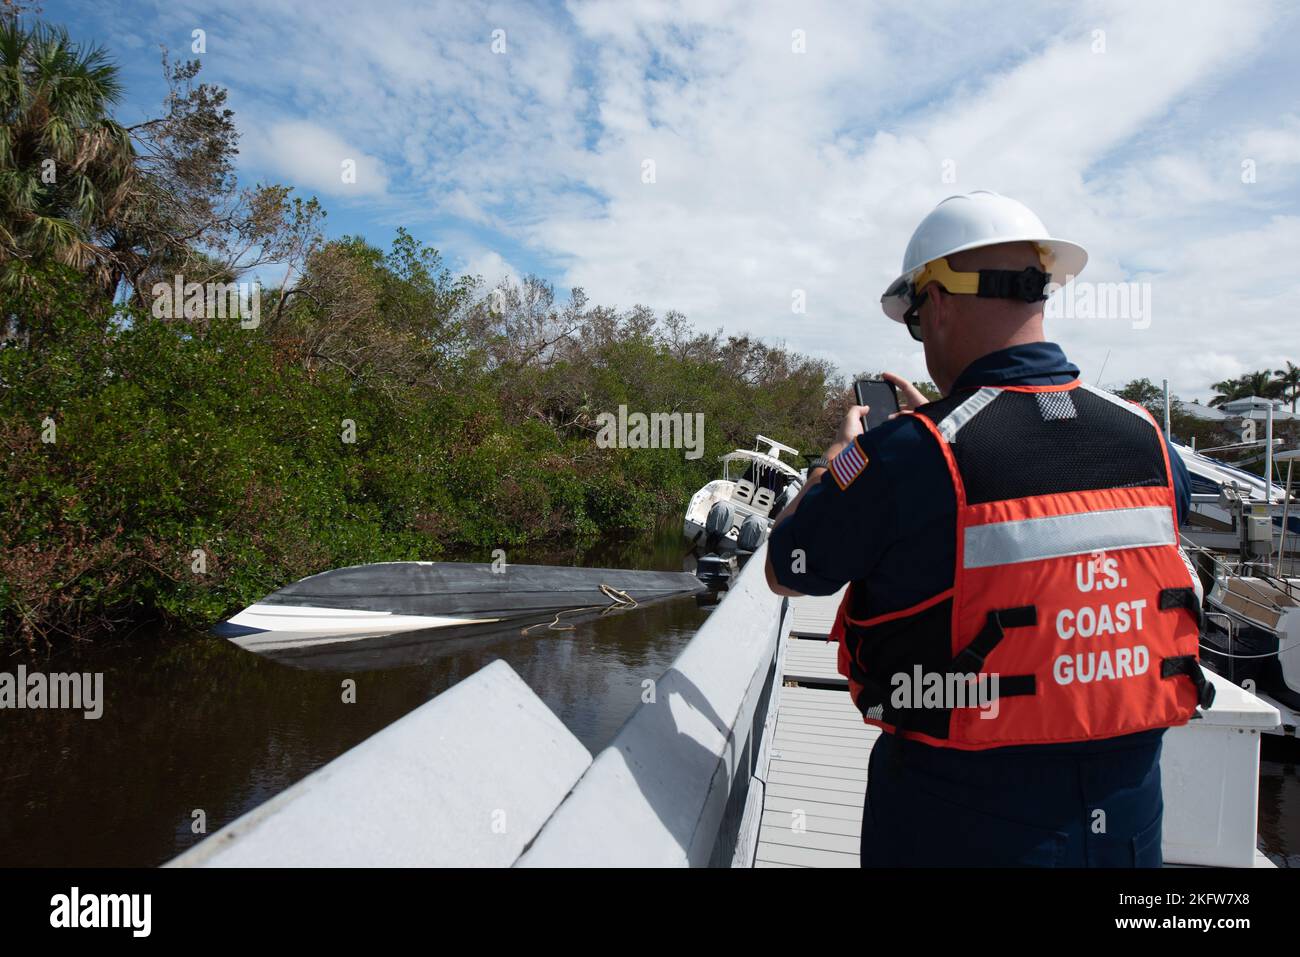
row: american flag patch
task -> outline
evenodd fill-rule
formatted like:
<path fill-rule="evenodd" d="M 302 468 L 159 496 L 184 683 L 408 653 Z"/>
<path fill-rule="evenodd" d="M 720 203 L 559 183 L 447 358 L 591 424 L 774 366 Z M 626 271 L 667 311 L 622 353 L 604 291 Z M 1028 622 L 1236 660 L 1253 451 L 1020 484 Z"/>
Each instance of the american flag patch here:
<path fill-rule="evenodd" d="M 862 451 L 855 440 L 842 450 L 829 465 L 829 469 L 837 484 L 842 491 L 858 477 L 868 464 L 868 458 Z"/>

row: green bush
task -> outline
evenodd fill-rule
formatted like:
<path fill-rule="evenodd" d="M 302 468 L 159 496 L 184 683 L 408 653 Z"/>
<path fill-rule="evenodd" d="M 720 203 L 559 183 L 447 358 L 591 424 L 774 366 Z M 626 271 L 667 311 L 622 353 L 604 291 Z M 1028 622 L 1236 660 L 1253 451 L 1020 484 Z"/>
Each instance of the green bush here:
<path fill-rule="evenodd" d="M 679 513 L 691 493 L 715 474 L 717 456 L 762 431 L 796 439 L 813 431 L 827 385 L 823 378 L 797 385 L 788 377 L 757 387 L 727 373 L 719 360 L 683 360 L 650 334 L 615 335 L 548 366 L 506 366 L 472 350 L 468 332 L 441 351 L 415 342 L 396 366 L 356 369 L 304 361 L 305 319 L 295 312 L 277 329 L 242 329 L 236 320 L 168 321 L 99 303 L 76 274 L 50 268 L 0 306 L 10 334 L 0 347 L 0 431 L 6 449 L 0 472 L 0 621 L 6 636 L 29 643 L 128 627 L 149 620 L 201 627 L 295 579 L 332 567 L 590 540 L 602 533 L 644 530 L 665 513 Z M 688 461 L 680 449 L 601 449 L 595 444 L 594 416 L 622 404 L 634 410 L 703 412 L 706 425 L 703 458 Z M 378 320 L 365 333 L 392 339 L 393 331 Z M 355 424 L 355 442 L 343 441 L 345 419 Z"/>

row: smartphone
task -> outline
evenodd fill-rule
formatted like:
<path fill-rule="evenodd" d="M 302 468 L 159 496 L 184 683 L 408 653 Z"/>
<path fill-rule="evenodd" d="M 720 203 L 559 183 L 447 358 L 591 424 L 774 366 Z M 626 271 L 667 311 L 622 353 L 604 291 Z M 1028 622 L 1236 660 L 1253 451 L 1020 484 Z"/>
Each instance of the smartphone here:
<path fill-rule="evenodd" d="M 899 411 L 896 388 L 892 383 L 882 379 L 861 379 L 854 382 L 856 404 L 869 406 L 869 412 L 863 419 L 864 429 L 868 430 L 885 422 L 893 414 Z"/>

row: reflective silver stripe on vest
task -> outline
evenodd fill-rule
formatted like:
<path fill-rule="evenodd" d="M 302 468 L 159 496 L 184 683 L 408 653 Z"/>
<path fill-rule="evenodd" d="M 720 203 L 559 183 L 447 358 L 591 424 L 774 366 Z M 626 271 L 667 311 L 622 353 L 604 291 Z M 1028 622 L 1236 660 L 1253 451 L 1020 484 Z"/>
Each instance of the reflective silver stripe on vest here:
<path fill-rule="evenodd" d="M 936 424 L 938 431 L 949 444 L 956 442 L 958 431 L 967 423 L 1001 394 L 1001 390 L 990 387 L 982 387 Z"/>
<path fill-rule="evenodd" d="M 964 568 L 980 568 L 1088 553 L 1094 551 L 1176 544 L 1177 540 L 1172 511 L 1166 506 L 1116 509 L 969 526 L 965 531 Z"/>
<path fill-rule="evenodd" d="M 1080 382 L 1080 388 L 1142 419 L 1150 424 L 1152 420 L 1135 404 L 1111 393 L 1084 382 Z"/>

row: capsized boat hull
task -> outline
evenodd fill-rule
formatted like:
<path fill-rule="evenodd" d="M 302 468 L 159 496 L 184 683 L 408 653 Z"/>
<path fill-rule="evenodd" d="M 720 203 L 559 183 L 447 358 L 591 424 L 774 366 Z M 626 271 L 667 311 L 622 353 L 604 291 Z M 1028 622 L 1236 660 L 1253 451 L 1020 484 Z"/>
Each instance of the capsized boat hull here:
<path fill-rule="evenodd" d="M 636 607 L 610 605 L 600 609 L 568 609 L 558 612 L 549 612 L 502 620 L 481 620 L 472 625 L 446 626 L 368 636 L 329 637 L 308 639 L 281 633 L 238 641 L 244 648 L 283 665 L 304 670 L 355 673 L 421 665 L 466 653 L 482 654 L 484 650 L 529 639 L 541 640 L 563 634 L 599 619 L 638 614 L 646 607 L 668 602 L 685 600 L 698 602 L 708 592 L 701 592 L 692 597 L 675 595 L 639 601 Z"/>
<path fill-rule="evenodd" d="M 311 576 L 277 591 L 213 628 L 213 632 L 252 652 L 275 654 L 313 646 L 333 645 L 413 632 L 431 636 L 463 637 L 517 620 L 533 619 L 576 608 L 603 608 L 617 604 L 605 589 L 627 594 L 638 603 L 704 589 L 690 573 L 527 565 L 498 565 L 445 562 L 395 562 L 346 567 Z"/>

